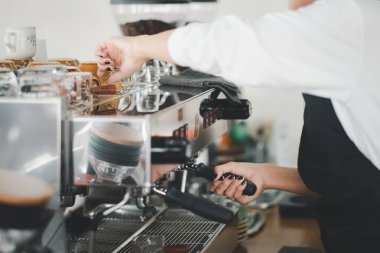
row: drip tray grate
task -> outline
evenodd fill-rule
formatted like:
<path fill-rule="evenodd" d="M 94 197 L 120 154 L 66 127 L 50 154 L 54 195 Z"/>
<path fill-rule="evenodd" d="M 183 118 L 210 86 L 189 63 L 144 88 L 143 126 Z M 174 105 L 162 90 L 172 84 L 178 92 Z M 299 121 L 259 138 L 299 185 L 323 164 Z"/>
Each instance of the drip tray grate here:
<path fill-rule="evenodd" d="M 223 229 L 225 225 L 205 219 L 186 210 L 170 208 L 166 210 L 160 215 L 157 218 L 153 223 L 144 230 L 143 234 L 161 234 L 165 236 L 165 245 L 186 245 L 190 253 L 197 253 L 201 252 L 214 236 Z M 130 243 L 119 252 L 126 253 L 131 253 L 131 243 Z"/>
<path fill-rule="evenodd" d="M 146 223 L 140 220 L 141 211 L 134 206 L 124 206 L 108 216 L 101 221 L 95 234 L 95 245 L 94 245 L 96 253 L 107 253 L 113 251 L 128 238 L 130 237 Z M 70 253 L 89 253 L 89 243 L 90 233 L 86 231 L 82 236 L 75 238 L 69 235 L 69 247 Z"/>
<path fill-rule="evenodd" d="M 186 210 L 177 208 L 169 208 L 160 213 L 156 218 L 141 234 L 161 234 L 165 236 L 165 245 L 186 245 L 189 253 L 200 253 L 217 234 L 223 229 L 225 225 L 205 219 Z M 95 234 L 95 244 L 94 248 L 96 253 L 112 252 L 128 239 L 145 224 L 139 220 L 140 211 L 134 207 L 124 207 L 113 214 L 108 218 L 103 220 L 99 226 L 98 230 Z M 89 244 L 89 233 L 86 233 L 85 235 L 72 241 L 70 248 L 70 253 L 87 253 Z M 118 252 L 125 253 L 131 253 L 131 244 L 130 242 Z"/>

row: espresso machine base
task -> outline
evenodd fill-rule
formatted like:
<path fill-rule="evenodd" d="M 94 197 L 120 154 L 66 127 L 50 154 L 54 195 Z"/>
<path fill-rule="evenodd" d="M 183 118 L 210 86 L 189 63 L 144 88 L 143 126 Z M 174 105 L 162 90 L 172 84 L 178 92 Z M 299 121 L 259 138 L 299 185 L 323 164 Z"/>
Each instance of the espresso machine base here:
<path fill-rule="evenodd" d="M 115 252 L 128 253 L 132 252 L 132 239 L 137 236 L 142 234 L 153 235 L 164 235 L 165 246 L 173 246 L 173 245 L 185 247 L 189 253 L 205 253 L 232 252 L 237 243 L 237 233 L 236 224 L 233 223 L 227 226 L 226 225 L 203 218 L 189 211 L 178 208 L 166 208 L 161 210 L 157 215 L 146 221 L 142 222 L 139 218 L 141 211 L 134 206 L 128 205 L 116 211 L 108 217 L 101 221 L 95 233 L 91 235 L 91 232 L 86 232 L 78 236 L 70 236 L 70 248 L 69 252 L 75 253 L 90 252 L 90 247 L 94 249 L 94 252 Z M 91 245 L 91 236 L 94 236 L 94 241 L 95 245 Z"/>

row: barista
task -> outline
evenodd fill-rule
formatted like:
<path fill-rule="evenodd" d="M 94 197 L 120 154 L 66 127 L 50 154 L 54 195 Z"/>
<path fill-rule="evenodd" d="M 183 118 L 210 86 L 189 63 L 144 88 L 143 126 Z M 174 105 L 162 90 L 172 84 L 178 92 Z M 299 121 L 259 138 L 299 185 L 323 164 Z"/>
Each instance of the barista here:
<path fill-rule="evenodd" d="M 98 74 L 102 75 L 107 68 L 118 66 L 121 71 L 110 78 L 110 83 L 131 75 L 150 59 L 159 59 L 217 75 L 242 85 L 295 89 L 303 92 L 305 103 L 304 125 L 299 152 L 298 169 L 285 168 L 268 164 L 228 163 L 214 168 L 219 178 L 223 173 L 231 172 L 246 178 L 229 178 L 222 181 L 215 180 L 210 189 L 221 195 L 225 195 L 243 204 L 250 202 L 259 196 L 264 189 L 278 189 L 318 197 L 317 218 L 320 225 L 322 239 L 327 253 L 380 252 L 380 68 L 380 0 L 297 0 L 289 2 L 291 10 L 283 13 L 270 14 L 251 22 L 245 22 L 233 16 L 226 17 L 209 24 L 192 24 L 185 27 L 151 36 L 125 37 L 113 37 L 100 44 L 96 51 L 97 59 L 101 67 Z M 259 188 L 253 197 L 242 195 L 245 179 L 251 181 Z"/>

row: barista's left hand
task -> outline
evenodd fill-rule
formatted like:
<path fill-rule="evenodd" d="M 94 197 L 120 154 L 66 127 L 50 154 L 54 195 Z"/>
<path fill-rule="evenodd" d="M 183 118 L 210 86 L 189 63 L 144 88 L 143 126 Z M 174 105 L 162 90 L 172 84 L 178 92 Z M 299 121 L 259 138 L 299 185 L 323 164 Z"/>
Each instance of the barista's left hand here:
<path fill-rule="evenodd" d="M 99 66 L 98 76 L 102 76 L 109 67 L 111 69 L 117 67 L 121 70 L 120 71 L 111 76 L 108 80 L 109 84 L 119 81 L 128 76 L 130 76 L 135 72 L 140 69 L 145 62 L 151 59 L 161 60 L 167 62 L 174 63 L 168 51 L 168 44 L 169 38 L 173 30 L 169 30 L 155 35 L 144 35 L 132 37 L 125 37 L 119 36 L 110 38 L 98 45 L 95 53 Z"/>

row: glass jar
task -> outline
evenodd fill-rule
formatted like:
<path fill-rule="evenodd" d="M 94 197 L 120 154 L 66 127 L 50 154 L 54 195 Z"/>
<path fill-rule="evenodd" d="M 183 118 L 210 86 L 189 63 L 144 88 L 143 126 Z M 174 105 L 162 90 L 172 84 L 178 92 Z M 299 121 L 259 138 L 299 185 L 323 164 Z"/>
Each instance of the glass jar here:
<path fill-rule="evenodd" d="M 63 65 L 50 65 L 48 66 L 36 66 L 31 68 L 23 69 L 18 70 L 19 90 L 18 94 L 20 97 L 35 98 L 51 97 L 66 96 L 66 90 L 62 84 L 63 79 L 66 71 Z"/>
<path fill-rule="evenodd" d="M 89 155 L 89 160 L 91 165 L 95 171 L 97 175 L 97 181 L 101 183 L 104 182 L 111 182 L 119 184 L 126 178 L 131 175 L 131 173 L 135 170 L 136 166 L 126 166 L 115 164 L 105 161 L 98 159 L 94 156 L 93 155 Z"/>
<path fill-rule="evenodd" d="M 86 105 L 92 105 L 92 98 L 91 91 L 93 78 L 92 73 L 88 72 L 69 72 L 71 73 L 66 73 L 61 85 L 65 88 L 67 96 L 69 100 L 71 105 L 77 105 L 81 104 Z"/>
<path fill-rule="evenodd" d="M 10 97 L 15 96 L 17 95 L 18 85 L 17 78 L 13 71 L 7 68 L 0 68 L 0 97 Z"/>

